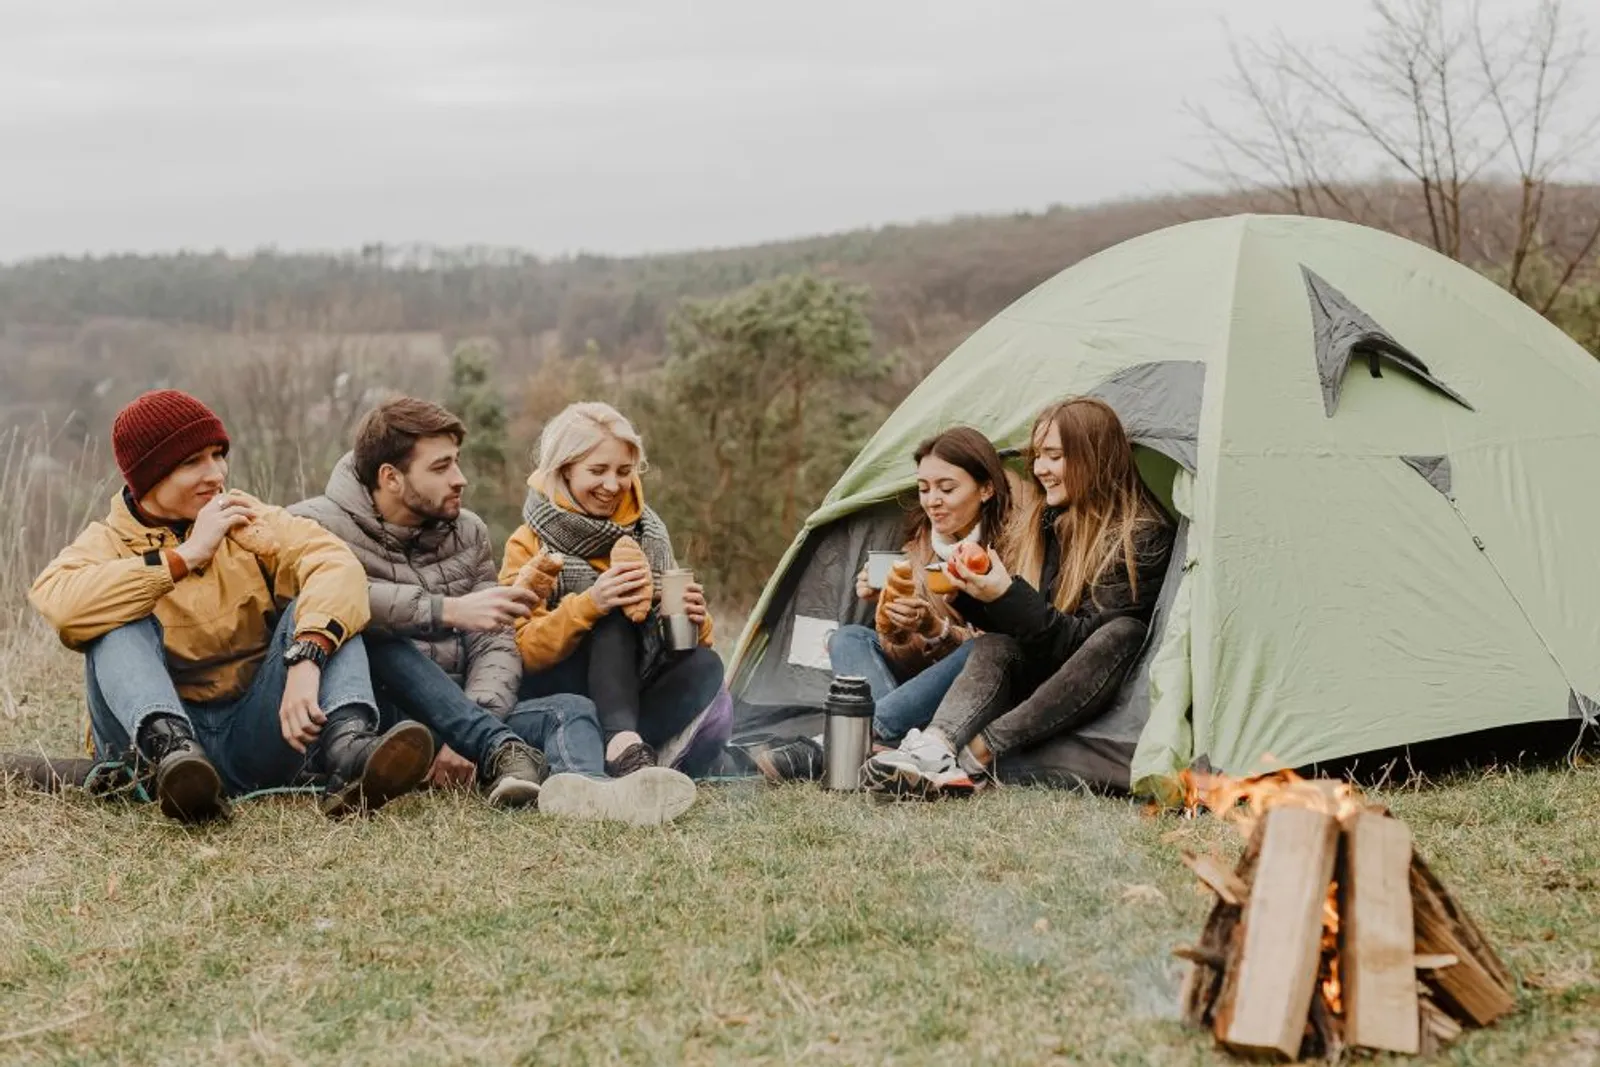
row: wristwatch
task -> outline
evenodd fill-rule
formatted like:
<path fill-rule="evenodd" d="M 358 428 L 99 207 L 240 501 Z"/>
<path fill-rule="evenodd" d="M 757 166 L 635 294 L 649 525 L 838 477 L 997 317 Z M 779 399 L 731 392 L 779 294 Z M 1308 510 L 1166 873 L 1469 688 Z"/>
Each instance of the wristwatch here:
<path fill-rule="evenodd" d="M 291 666 L 302 661 L 311 661 L 321 670 L 325 666 L 329 655 L 320 644 L 309 640 L 295 640 L 285 653 L 283 658 L 286 665 Z"/>

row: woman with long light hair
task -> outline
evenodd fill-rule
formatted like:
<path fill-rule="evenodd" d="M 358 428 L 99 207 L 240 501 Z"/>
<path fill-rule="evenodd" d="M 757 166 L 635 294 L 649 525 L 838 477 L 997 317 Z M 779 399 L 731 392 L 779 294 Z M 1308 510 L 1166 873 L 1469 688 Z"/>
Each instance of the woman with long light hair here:
<path fill-rule="evenodd" d="M 521 698 L 568 692 L 588 696 L 596 705 L 604 735 L 606 773 L 616 778 L 656 764 L 658 748 L 684 733 L 718 696 L 724 675 L 720 658 L 711 648 L 713 628 L 702 586 L 691 583 L 685 597 L 686 613 L 699 630 L 699 646 L 684 653 L 667 650 L 658 625 L 660 575 L 676 566 L 667 525 L 645 503 L 640 475 L 648 468 L 642 439 L 629 421 L 613 407 L 597 401 L 571 404 L 549 422 L 542 433 L 523 511 L 524 524 L 509 539 L 500 574 L 501 584 L 512 584 L 530 561 L 559 564 L 552 589 L 529 617 L 516 622 L 517 641 L 525 668 Z M 636 544 L 615 552 L 624 536 Z"/>
<path fill-rule="evenodd" d="M 1071 398 L 1046 408 L 1036 419 L 1030 438 L 1030 461 L 1040 494 L 1033 506 L 1021 510 L 1008 542 L 1018 574 L 1013 578 L 998 554 L 991 550 L 989 572 L 976 575 L 956 561 L 946 568 L 958 590 L 953 607 L 984 633 L 974 638 L 967 660 L 926 730 L 910 730 L 898 749 L 873 756 L 863 771 L 867 785 L 876 791 L 921 796 L 968 794 L 991 775 L 998 757 L 1084 727 L 1105 711 L 1142 647 L 1171 552 L 1174 532 L 1166 515 L 1141 481 L 1128 439 L 1112 407 L 1096 398 Z"/>

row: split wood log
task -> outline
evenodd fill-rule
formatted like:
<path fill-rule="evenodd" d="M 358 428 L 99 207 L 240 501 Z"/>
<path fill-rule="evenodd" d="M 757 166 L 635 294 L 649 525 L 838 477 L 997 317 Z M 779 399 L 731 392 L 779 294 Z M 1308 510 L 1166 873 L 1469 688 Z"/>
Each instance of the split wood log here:
<path fill-rule="evenodd" d="M 1462 1029 L 1460 1025 L 1439 1007 L 1428 993 L 1426 986 L 1418 982 L 1417 995 L 1419 1010 L 1419 1054 L 1430 1058 L 1436 1056 L 1442 1049 L 1444 1045 L 1458 1037 Z"/>
<path fill-rule="evenodd" d="M 1413 856 L 1410 878 L 1415 920 L 1415 951 L 1419 956 L 1454 955 L 1459 962 L 1429 972 L 1426 978 L 1438 1001 L 1456 1017 L 1483 1027 L 1514 1009 L 1513 983 L 1508 971 L 1469 917 L 1418 856 Z"/>
<path fill-rule="evenodd" d="M 1413 841 L 1405 823 L 1376 814 L 1363 813 L 1348 821 L 1344 831 L 1339 911 L 1340 947 L 1339 959 L 1344 1017 L 1344 1039 L 1349 1045 L 1407 1054 L 1419 1052 L 1419 1008 L 1416 997 L 1415 942 L 1410 880 Z"/>
<path fill-rule="evenodd" d="M 1224 903 L 1237 906 L 1242 904 L 1248 892 L 1247 886 L 1237 875 L 1227 869 L 1219 859 L 1213 855 L 1197 856 L 1192 853 L 1185 852 L 1182 857 L 1183 861 L 1207 887 L 1211 889 Z"/>
<path fill-rule="evenodd" d="M 1186 976 L 1180 998 L 1183 1019 L 1191 1025 L 1209 1029 L 1214 1023 L 1214 1012 L 1221 993 L 1233 931 L 1238 926 L 1241 910 L 1239 906 L 1219 899 L 1209 915 L 1195 952 L 1204 959 L 1192 959 L 1194 965 Z M 1233 872 L 1233 879 L 1241 889 L 1240 898 L 1246 896 L 1253 877 L 1261 842 L 1261 835 L 1257 832 L 1249 840 Z"/>
<path fill-rule="evenodd" d="M 1438 954 L 1434 955 L 1418 955 L 1414 957 L 1415 967 L 1418 971 L 1431 971 L 1453 966 L 1460 962 L 1458 957 L 1452 954 Z"/>
<path fill-rule="evenodd" d="M 1338 824 L 1333 816 L 1304 808 L 1275 807 L 1266 812 L 1256 830 L 1262 838 L 1249 898 L 1230 940 L 1229 965 L 1215 1014 L 1214 1034 L 1227 1048 L 1239 1053 L 1296 1059 L 1305 1033 L 1321 955 L 1323 914 L 1337 854 Z"/>

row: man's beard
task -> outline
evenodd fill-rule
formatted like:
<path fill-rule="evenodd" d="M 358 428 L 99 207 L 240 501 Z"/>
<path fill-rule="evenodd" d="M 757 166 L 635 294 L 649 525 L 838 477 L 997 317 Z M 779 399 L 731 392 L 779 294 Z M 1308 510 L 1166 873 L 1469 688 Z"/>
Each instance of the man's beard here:
<path fill-rule="evenodd" d="M 458 517 L 461 505 L 459 497 L 448 497 L 440 501 L 431 501 L 420 494 L 407 482 L 402 492 L 402 503 L 410 511 L 426 520 L 447 521 Z"/>

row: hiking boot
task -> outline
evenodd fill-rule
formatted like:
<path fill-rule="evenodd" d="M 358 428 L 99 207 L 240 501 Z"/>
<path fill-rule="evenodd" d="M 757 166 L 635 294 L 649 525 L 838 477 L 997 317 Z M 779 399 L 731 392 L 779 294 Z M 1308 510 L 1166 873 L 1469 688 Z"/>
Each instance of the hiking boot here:
<path fill-rule="evenodd" d="M 426 726 L 414 721 L 403 721 L 381 735 L 372 730 L 372 719 L 365 710 L 354 706 L 331 713 L 313 752 L 312 766 L 325 777 L 325 793 L 318 806 L 331 819 L 376 810 L 388 802 L 415 789 L 425 778 L 434 755 L 434 739 Z"/>
<path fill-rule="evenodd" d="M 136 754 L 147 775 L 147 785 L 165 816 L 180 822 L 196 823 L 229 818 L 232 812 L 220 776 L 196 738 L 188 720 L 165 714 L 148 717 L 139 730 Z"/>
<path fill-rule="evenodd" d="M 63 793 L 72 788 L 80 788 L 97 797 L 111 797 L 121 794 L 132 794 L 137 782 L 130 768 L 121 761 L 102 761 L 85 757 L 50 757 L 27 752 L 0 752 L 0 780 L 13 779 L 41 792 Z"/>
<path fill-rule="evenodd" d="M 634 825 L 657 825 L 671 821 L 688 810 L 696 799 L 696 788 L 692 780 L 680 772 L 657 766 L 643 766 L 621 778 L 591 778 L 573 773 L 558 773 L 545 780 L 539 799 L 539 810 L 550 815 L 580 819 L 620 821 Z"/>
<path fill-rule="evenodd" d="M 541 784 L 549 772 L 544 754 L 520 740 L 506 740 L 490 753 L 479 770 L 486 798 L 491 805 L 498 808 L 517 808 L 533 804 L 540 798 Z"/>
<path fill-rule="evenodd" d="M 657 766 L 657 758 L 655 750 L 649 745 L 641 741 L 631 744 L 614 760 L 605 761 L 604 767 L 607 774 L 614 778 L 620 778 L 637 772 L 642 769 Z"/>
<path fill-rule="evenodd" d="M 863 789 L 882 794 L 930 799 L 946 795 L 970 795 L 975 789 L 975 782 L 961 766 L 955 753 L 941 736 L 912 728 L 897 749 L 873 755 L 862 767 L 861 780 Z"/>
<path fill-rule="evenodd" d="M 811 737 L 800 737 L 756 751 L 752 758 L 758 770 L 770 781 L 776 784 L 781 782 L 817 780 L 823 777 L 825 768 L 824 752 L 821 744 Z"/>

